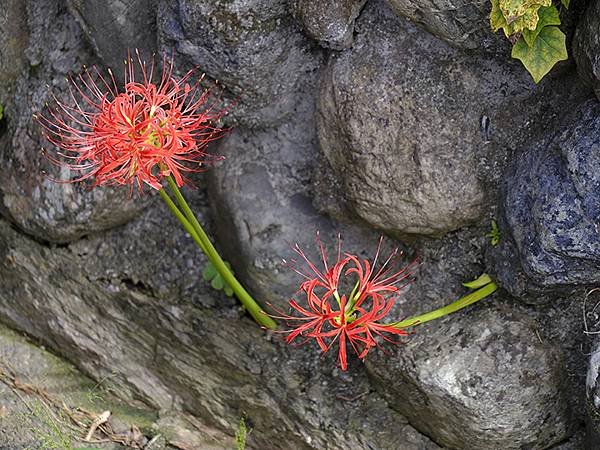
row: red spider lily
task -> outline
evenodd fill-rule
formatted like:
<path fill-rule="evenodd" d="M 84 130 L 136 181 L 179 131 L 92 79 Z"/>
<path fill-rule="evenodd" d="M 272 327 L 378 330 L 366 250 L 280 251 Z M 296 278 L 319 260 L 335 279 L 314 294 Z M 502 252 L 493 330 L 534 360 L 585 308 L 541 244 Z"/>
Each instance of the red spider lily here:
<path fill-rule="evenodd" d="M 87 70 L 71 81 L 69 102 L 63 102 L 54 97 L 56 107 L 48 109 L 48 116 L 40 115 L 36 117 L 44 128 L 46 138 L 60 149 L 57 157 L 49 157 L 54 162 L 81 174 L 75 181 L 94 178 L 94 185 L 137 185 L 141 191 L 144 183 L 160 191 L 162 178 L 172 175 L 179 187 L 188 182 L 182 173 L 202 171 L 210 158 L 205 152 L 207 144 L 222 135 L 225 130 L 213 124 L 226 113 L 222 111 L 214 112 L 215 103 L 209 103 L 209 92 L 200 88 L 201 78 L 191 85 L 188 83 L 194 71 L 190 71 L 177 80 L 173 74 L 173 61 L 163 57 L 163 71 L 158 85 L 153 83 L 154 61 L 148 66 L 136 52 L 142 79 L 136 82 L 133 58 L 126 61 L 124 90 L 120 93 L 110 68 L 108 82 L 97 69 Z"/>
<path fill-rule="evenodd" d="M 293 269 L 305 278 L 298 292 L 302 294 L 303 301 L 289 300 L 290 308 L 300 315 L 285 314 L 279 311 L 278 318 L 301 324 L 287 331 L 286 341 L 291 344 L 299 335 L 305 338 L 305 342 L 314 339 L 323 352 L 327 352 L 337 341 L 339 345 L 338 358 L 341 370 L 347 370 L 347 344 L 349 344 L 360 359 L 364 359 L 371 348 L 378 345 L 376 338 L 380 336 L 387 341 L 395 342 L 388 335 L 404 336 L 408 334 L 405 330 L 381 322 L 388 314 L 394 303 L 394 295 L 411 281 L 410 278 L 416 265 L 416 261 L 399 270 L 394 269 L 400 254 L 395 250 L 376 272 L 375 269 L 380 250 L 381 239 L 373 262 L 366 260 L 360 260 L 357 256 L 346 253 L 342 256 L 341 249 L 341 241 L 338 237 L 337 261 L 333 266 L 329 266 L 323 245 L 317 236 L 317 240 L 325 270 L 321 270 L 307 258 L 304 252 L 296 245 L 295 250 L 308 266 L 310 272 L 306 273 L 292 265 Z M 347 279 L 355 282 L 352 292 L 348 295 L 339 295 L 340 282 Z"/>

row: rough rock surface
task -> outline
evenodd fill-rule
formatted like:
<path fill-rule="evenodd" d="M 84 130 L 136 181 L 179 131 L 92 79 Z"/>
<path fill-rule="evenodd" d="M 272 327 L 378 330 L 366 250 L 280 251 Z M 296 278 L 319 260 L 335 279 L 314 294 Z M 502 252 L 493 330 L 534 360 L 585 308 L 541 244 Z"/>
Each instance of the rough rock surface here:
<path fill-rule="evenodd" d="M 309 0 L 296 0 L 293 4 L 294 16 L 300 21 L 306 34 L 312 38 L 317 40 L 324 47 L 340 50 L 350 47 L 352 43 L 354 27 L 354 22 L 367 0 L 328 0 L 316 2 Z"/>
<path fill-rule="evenodd" d="M 467 56 L 396 16 L 382 2 L 370 2 L 357 22 L 358 34 L 352 49 L 332 56 L 323 74 L 318 103 L 317 122 L 320 146 L 336 177 L 348 209 L 373 226 L 392 233 L 415 234 L 440 234 L 457 229 L 480 218 L 486 206 L 485 183 L 498 176 L 508 154 L 528 138 L 544 116 L 556 108 L 548 105 L 557 89 L 536 90 L 528 76 L 515 64 L 496 61 L 492 58 Z M 582 96 L 572 95 L 572 99 L 554 98 L 554 105 L 569 106 Z"/>
<path fill-rule="evenodd" d="M 157 418 L 154 412 L 125 405 L 104 389 L 102 385 L 81 374 L 70 364 L 27 341 L 26 338 L 0 325 L 0 448 L 7 450 L 66 448 L 71 445 L 82 448 L 86 443 L 80 441 L 82 433 L 77 433 L 51 415 L 43 405 L 43 399 L 30 392 L 13 390 L 4 382 L 11 382 L 14 376 L 22 383 L 32 386 L 73 408 L 78 407 L 97 414 L 107 410 L 111 411 L 110 423 L 116 433 L 132 437 L 128 432 L 132 425 L 152 435 L 158 432 L 152 425 Z M 126 448 L 121 444 L 93 444 L 99 450 L 121 450 Z M 143 445 L 150 441 L 145 437 L 139 435 L 138 442 Z M 163 447 L 152 447 L 152 450 L 161 450 Z"/>
<path fill-rule="evenodd" d="M 246 126 L 264 126 L 276 124 L 293 114 L 300 94 L 307 92 L 307 85 L 311 84 L 322 58 L 320 51 L 303 33 L 289 10 L 288 2 L 284 0 L 271 1 L 261 0 L 205 0 L 201 1 L 181 0 L 177 2 L 160 1 L 158 12 L 158 30 L 162 48 L 173 48 L 182 60 L 197 66 L 213 79 L 223 83 L 235 102 L 235 108 L 231 109 L 233 119 Z"/>
<path fill-rule="evenodd" d="M 590 1 L 588 7 L 577 25 L 573 42 L 573 53 L 577 66 L 577 70 L 581 77 L 593 86 L 597 96 L 600 98 L 600 4 L 596 1 Z"/>
<path fill-rule="evenodd" d="M 586 413 L 586 448 L 592 449 L 600 446 L 600 346 L 600 340 L 596 339 L 589 354 L 589 361 L 586 384 L 586 403 L 585 407 Z M 600 298 L 596 290 L 595 294 L 591 296 L 592 304 L 596 305 Z M 595 332 L 599 331 L 598 315 L 596 314 L 596 322 L 594 327 L 590 331 Z"/>
<path fill-rule="evenodd" d="M 600 105 L 597 100 L 590 100 L 584 104 L 566 120 L 560 131 L 546 142 L 533 147 L 519 157 L 505 175 L 504 189 L 505 193 L 503 223 L 503 232 L 505 237 L 497 248 L 489 252 L 496 277 L 503 286 L 516 296 L 522 296 L 551 288 L 565 288 L 598 284 L 600 277 L 600 189 Z"/>
<path fill-rule="evenodd" d="M 539 343 L 534 331 L 535 324 L 528 323 L 512 312 L 489 305 L 472 308 L 467 320 L 458 320 L 454 317 L 439 321 L 433 326 L 422 325 L 415 336 L 392 357 L 376 355 L 366 362 L 372 378 L 392 407 L 407 417 L 412 424 L 442 445 L 463 449 L 518 449 L 522 448 L 543 449 L 563 440 L 570 435 L 571 419 L 564 384 L 564 366 L 559 353 L 551 345 Z"/>
<path fill-rule="evenodd" d="M 150 58 L 157 49 L 155 0 L 115 0 L 99 2 L 92 0 L 67 0 L 72 13 L 89 39 L 97 54 L 107 66 L 112 68 L 117 76 L 123 73 L 123 61 L 126 57 L 126 51 L 138 49 L 144 58 Z"/>
<path fill-rule="evenodd" d="M 483 329 L 498 330 L 492 339 L 502 345 L 506 354 L 519 354 L 523 349 L 523 342 L 530 346 L 533 353 L 547 356 L 548 367 L 554 367 L 554 385 L 548 376 L 544 389 L 527 391 L 527 397 L 534 415 L 541 416 L 544 403 L 549 401 L 547 395 L 554 389 L 568 404 L 562 412 L 553 417 L 578 430 L 575 436 L 560 444 L 560 435 L 552 438 L 558 449 L 581 449 L 581 425 L 583 420 L 586 360 L 583 354 L 589 347 L 581 330 L 581 299 L 574 297 L 555 298 L 553 303 L 534 307 L 514 301 L 501 290 L 477 304 L 438 321 L 415 328 L 408 346 L 400 345 L 396 356 L 374 354 L 367 359 L 367 367 L 371 371 L 382 373 L 379 387 L 394 408 L 403 414 L 422 432 L 429 434 L 429 429 L 412 420 L 413 417 L 429 417 L 425 422 L 434 424 L 435 411 L 452 411 L 449 415 L 457 422 L 455 440 L 461 440 L 462 430 L 473 430 L 474 424 L 483 425 L 494 414 L 506 414 L 503 420 L 516 421 L 506 429 L 520 429 L 530 436 L 540 433 L 536 422 L 522 423 L 522 417 L 529 410 L 523 407 L 521 396 L 515 396 L 499 375 L 487 375 L 477 378 L 480 374 L 492 372 L 493 367 L 482 363 L 496 364 L 490 348 L 478 348 L 474 342 L 484 334 Z M 399 319 L 433 310 L 443 306 L 468 293 L 461 283 L 474 279 L 486 270 L 483 255 L 490 242 L 485 236 L 485 227 L 472 227 L 449 234 L 442 239 L 420 238 L 414 244 L 421 261 L 415 280 L 399 297 L 393 313 Z M 467 373 L 464 378 L 471 380 L 467 391 L 456 390 L 448 394 L 448 379 L 435 375 L 437 362 L 443 363 L 446 373 Z M 405 390 L 408 379 L 411 393 L 423 386 L 424 395 L 419 394 L 415 399 L 427 398 L 427 392 L 431 392 L 433 399 L 430 405 L 396 403 L 393 399 L 399 391 Z M 527 358 L 516 357 L 503 362 L 502 372 L 517 374 L 539 369 L 539 364 Z M 455 396 L 453 401 L 439 405 L 439 392 Z M 450 445 L 439 434 L 434 431 L 429 435 L 441 445 Z M 465 437 L 463 444 L 449 448 L 479 448 L 469 446 L 469 437 Z M 492 423 L 488 429 L 491 434 L 504 432 Z M 517 385 L 523 380 L 507 374 L 507 380 Z M 472 358 L 481 363 L 481 367 L 468 367 Z M 458 348 L 453 359 L 445 353 Z M 538 436 L 540 442 L 549 437 L 548 433 Z M 500 402 L 489 402 L 492 397 L 503 398 Z M 471 392 L 481 392 L 480 396 L 470 397 Z M 509 329 L 518 334 L 504 336 Z M 472 412 L 480 415 L 474 423 Z M 507 442 L 512 438 L 508 435 L 503 435 Z"/>
<path fill-rule="evenodd" d="M 359 252 L 367 257 L 372 257 L 379 235 L 348 224 L 337 223 L 317 213 L 311 202 L 311 180 L 316 152 L 316 138 L 312 104 L 309 98 L 297 113 L 298 118 L 271 130 L 251 130 L 237 127 L 215 151 L 226 156 L 226 160 L 209 173 L 209 196 L 214 214 L 218 236 L 224 252 L 232 262 L 237 271 L 261 298 L 267 299 L 282 308 L 287 300 L 299 287 L 300 277 L 281 260 L 300 259 L 291 250 L 297 242 L 313 261 L 320 261 L 315 240 L 318 231 L 322 240 L 331 250 L 330 255 L 334 258 L 338 232 L 342 235 L 345 250 Z M 385 245 L 392 246 L 392 242 L 388 240 Z"/>
<path fill-rule="evenodd" d="M 475 49 L 510 54 L 510 45 L 501 33 L 494 35 L 490 29 L 489 20 L 491 5 L 489 0 L 386 0 L 394 11 L 399 15 L 406 17 L 418 24 L 434 35 L 457 47 L 470 50 Z"/>
<path fill-rule="evenodd" d="M 83 43 L 81 31 L 64 6 L 52 1 L 35 1 L 27 4 L 27 29 L 30 41 L 25 52 L 27 67 L 22 72 L 17 82 L 11 108 L 5 112 L 6 130 L 0 137 L 0 211 L 28 233 L 41 240 L 61 243 L 70 241 L 88 233 L 109 228 L 124 223 L 139 213 L 146 202 L 131 199 L 126 189 L 116 190 L 90 190 L 83 184 L 58 184 L 51 179 L 66 179 L 77 176 L 68 170 L 55 167 L 41 153 L 41 148 L 50 146 L 41 135 L 40 126 L 32 118 L 32 114 L 43 110 L 45 102 L 51 101 L 51 90 L 60 98 L 66 95 L 68 82 L 64 77 L 93 60 Z M 43 171 L 48 172 L 49 176 L 44 175 Z"/>
<path fill-rule="evenodd" d="M 11 98 L 12 99 L 14 85 L 24 64 L 23 52 L 27 46 L 28 36 L 26 30 L 26 16 L 25 3 L 20 0 L 7 0 L 3 6 L 3 11 L 0 15 L 0 104 L 5 108 L 9 102 L 12 106 Z"/>
<path fill-rule="evenodd" d="M 183 411 L 191 421 L 190 430 L 205 437 L 205 442 L 227 443 L 241 415 L 245 413 L 254 428 L 247 448 L 298 449 L 393 448 L 399 436 L 407 449 L 434 449 L 438 447 L 413 430 L 399 414 L 389 409 L 378 394 L 372 393 L 364 371 L 353 361 L 354 370 L 344 373 L 335 369 L 335 354 L 321 358 L 314 348 L 290 348 L 269 336 L 248 318 L 240 318 L 238 306 L 228 299 L 190 301 L 185 294 L 187 285 L 192 282 L 197 296 L 215 298 L 198 277 L 199 253 L 184 243 L 188 240 L 163 209 L 132 222 L 122 229 L 64 247 L 52 249 L 28 239 L 0 220 L 0 314 L 9 325 L 25 331 L 66 354 L 83 370 L 98 379 L 106 377 L 110 387 L 123 396 L 129 395 L 159 410 L 162 417 L 172 411 Z M 157 275 L 180 291 L 158 294 L 155 287 Z M 162 241 L 160 246 L 143 245 L 138 236 L 144 236 L 147 242 Z M 173 230 L 165 236 L 164 229 Z M 208 448 L 196 443 L 196 448 Z"/>
<path fill-rule="evenodd" d="M 214 221 L 214 236 L 237 273 L 258 299 L 283 308 L 298 286 L 299 276 L 281 263 L 297 241 L 316 262 L 315 231 L 334 253 L 337 231 L 343 234 L 345 249 L 371 258 L 380 232 L 445 234 L 443 239 L 418 237 L 410 244 L 422 258 L 416 281 L 403 291 L 390 315 L 399 318 L 432 310 L 467 292 L 460 284 L 492 268 L 501 285 L 521 296 L 517 250 L 524 261 L 547 264 L 542 254 L 523 244 L 530 236 L 547 252 L 564 259 L 569 286 L 597 276 L 597 230 L 578 226 L 586 221 L 597 223 L 597 106 L 588 103 L 563 129 L 555 127 L 564 113 L 590 95 L 566 65 L 535 87 L 518 62 L 464 53 L 469 48 L 495 52 L 497 42 L 490 34 L 486 17 L 469 28 L 465 18 L 486 13 L 484 3 L 452 0 L 455 10 L 435 0 L 371 0 L 353 23 L 363 1 L 169 0 L 112 0 L 101 8 L 89 0 L 7 2 L 0 19 L 0 102 L 8 108 L 0 126 L 0 212 L 10 221 L 0 220 L 0 320 L 31 335 L 128 400 L 141 400 L 159 413 L 158 427 L 172 445 L 207 450 L 231 448 L 239 417 L 245 414 L 252 429 L 248 449 L 382 449 L 431 450 L 441 448 L 420 432 L 450 447 L 581 449 L 581 430 L 561 444 L 582 423 L 585 337 L 581 330 L 581 296 L 559 293 L 561 271 L 547 271 L 523 278 L 528 285 L 547 283 L 551 304 L 517 302 L 502 291 L 481 303 L 445 319 L 415 329 L 416 335 L 394 355 L 368 354 L 367 369 L 352 356 L 347 373 L 337 370 L 334 350 L 321 357 L 316 346 L 290 347 L 256 327 L 234 300 L 210 289 L 200 275 L 205 260 L 162 205 L 142 211 L 154 198 L 129 199 L 126 192 L 55 184 L 38 173 L 53 170 L 37 152 L 43 143 L 31 115 L 49 99 L 47 84 L 60 96 L 66 93 L 65 76 L 99 61 L 118 66 L 127 47 L 173 51 L 177 72 L 199 65 L 213 81 L 222 81 L 238 126 L 214 151 L 228 158 L 210 172 L 210 215 L 203 190 L 192 193 L 193 206 L 203 223 Z M 518 207 L 531 210 L 532 228 L 524 215 L 497 217 L 502 233 L 500 246 L 484 259 L 489 221 L 495 214 L 496 193 L 505 210 L 516 202 L 521 181 L 515 174 L 534 177 L 522 190 L 530 194 Z M 497 191 L 507 161 L 515 159 L 510 186 Z M 400 16 L 406 16 L 461 49 L 458 51 Z M 323 216 L 321 210 L 348 221 L 368 222 L 370 230 Z M 342 48 L 356 30 L 352 47 L 329 53 L 318 47 Z M 554 205 L 573 194 L 571 207 L 554 210 Z M 563 130 L 550 140 L 538 137 L 556 129 Z"/>

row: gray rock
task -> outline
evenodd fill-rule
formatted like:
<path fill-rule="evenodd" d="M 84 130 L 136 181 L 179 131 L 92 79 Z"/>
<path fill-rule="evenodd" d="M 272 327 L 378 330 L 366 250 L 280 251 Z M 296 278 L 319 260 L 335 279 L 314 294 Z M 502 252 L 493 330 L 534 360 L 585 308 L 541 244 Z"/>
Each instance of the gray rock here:
<path fill-rule="evenodd" d="M 0 212 L 28 233 L 41 240 L 62 243 L 70 241 L 86 234 L 125 223 L 140 212 L 146 202 L 133 198 L 127 189 L 90 189 L 81 184 L 55 183 L 51 179 L 68 179 L 76 174 L 70 174 L 68 170 L 55 167 L 41 153 L 41 148 L 50 146 L 41 135 L 41 127 L 32 117 L 33 113 L 39 113 L 44 107 L 44 102 L 51 102 L 51 91 L 63 99 L 68 93 L 66 76 L 73 71 L 78 71 L 84 63 L 90 63 L 91 57 L 86 51 L 79 28 L 70 15 L 54 1 L 41 1 L 28 8 L 29 43 L 25 53 L 29 67 L 17 81 L 11 109 L 7 113 L 7 130 L 0 137 Z M 44 176 L 43 171 L 47 172 L 51 177 Z"/>
<path fill-rule="evenodd" d="M 97 53 L 108 67 L 114 69 L 116 75 L 120 76 L 123 72 L 123 62 L 126 58 L 128 50 L 138 49 L 144 59 L 150 58 L 157 48 L 156 22 L 156 0 L 113 0 L 106 2 L 99 2 L 91 0 L 67 0 L 69 7 Z"/>
<path fill-rule="evenodd" d="M 540 343 L 534 332 L 536 325 L 507 308 L 492 307 L 489 303 L 475 306 L 459 321 L 459 314 L 419 327 L 414 336 L 390 358 L 376 353 L 367 362 L 370 376 L 392 408 L 407 416 L 411 424 L 441 445 L 458 449 L 544 449 L 570 436 L 572 421 L 564 388 L 564 362 L 559 351 L 549 344 Z"/>
<path fill-rule="evenodd" d="M 25 64 L 24 52 L 27 45 L 28 37 L 26 22 L 26 18 L 25 3 L 19 0 L 9 0 L 4 2 L 2 15 L 0 13 L 0 103 L 5 109 L 12 99 L 14 85 L 19 75 Z"/>
<path fill-rule="evenodd" d="M 280 308 L 286 308 L 288 299 L 299 287 L 300 278 L 283 260 L 300 259 L 291 250 L 297 242 L 315 263 L 321 260 L 315 241 L 317 231 L 330 251 L 330 259 L 336 255 L 337 235 L 341 233 L 345 250 L 360 253 L 367 257 L 373 257 L 379 235 L 349 224 L 338 223 L 318 213 L 311 203 L 311 181 L 316 152 L 316 139 L 313 113 L 314 109 L 309 97 L 297 118 L 271 130 L 251 130 L 239 127 L 223 140 L 216 151 L 227 158 L 209 173 L 209 194 L 220 245 L 237 272 L 260 298 L 268 299 Z M 394 244 L 386 239 L 386 251 Z"/>
<path fill-rule="evenodd" d="M 600 280 L 600 198 L 600 105 L 597 100 L 590 100 L 584 104 L 566 120 L 558 133 L 540 144 L 529 149 L 516 159 L 505 175 L 502 227 L 503 237 L 499 246 L 489 252 L 490 264 L 499 282 L 514 295 L 534 301 L 546 298 L 537 294 L 544 291 L 597 285 Z"/>
<path fill-rule="evenodd" d="M 592 0 L 577 25 L 573 42 L 573 56 L 577 65 L 577 70 L 581 77 L 593 86 L 597 96 L 600 97 L 600 4 Z"/>
<path fill-rule="evenodd" d="M 394 11 L 399 15 L 408 18 L 418 24 L 437 37 L 457 47 L 470 50 L 477 49 L 498 53 L 505 53 L 509 58 L 510 50 L 510 44 L 502 33 L 493 34 L 490 27 L 489 20 L 491 5 L 489 0 L 386 0 Z"/>
<path fill-rule="evenodd" d="M 316 186 L 318 197 L 328 197 L 322 189 L 341 192 L 346 209 L 373 226 L 394 234 L 422 234 L 439 235 L 479 220 L 486 206 L 486 184 L 493 186 L 510 152 L 531 136 L 540 125 L 547 126 L 549 112 L 573 103 L 557 88 L 536 89 L 526 73 L 514 64 L 501 62 L 488 57 L 466 56 L 404 20 L 397 18 L 382 2 L 370 2 L 357 22 L 358 34 L 352 49 L 332 56 L 323 74 L 318 103 L 317 122 L 320 145 L 339 187 Z M 317 203 L 326 206 L 337 201 L 324 200 Z"/>
<path fill-rule="evenodd" d="M 364 371 L 354 369 L 344 373 L 335 369 L 335 355 L 329 353 L 323 358 L 312 348 L 290 348 L 266 333 L 248 318 L 240 318 L 237 304 L 210 291 L 198 275 L 203 259 L 193 247 L 183 245 L 188 239 L 164 209 L 149 212 L 120 229 L 64 247 L 50 248 L 30 240 L 0 220 L 0 317 L 12 326 L 25 331 L 69 357 L 80 368 L 97 379 L 106 378 L 106 386 L 123 397 L 140 399 L 160 412 L 161 417 L 172 412 L 183 414 L 188 428 L 169 438 L 169 442 L 193 448 L 232 448 L 232 435 L 241 415 L 245 413 L 253 430 L 248 439 L 248 449 L 300 449 L 393 448 L 401 435 L 407 450 L 439 448 L 413 429 L 402 416 L 388 408 L 378 393 L 372 393 Z M 153 283 L 156 276 L 171 280 L 171 285 L 181 294 L 157 293 Z M 190 282 L 197 295 L 214 299 L 192 302 L 185 293 Z M 166 434 L 171 429 L 166 425 L 181 422 L 164 420 Z"/>
<path fill-rule="evenodd" d="M 350 47 L 352 43 L 354 27 L 354 22 L 367 0 L 329 0 L 317 2 L 309 0 L 296 0 L 293 4 L 293 9 L 295 17 L 299 20 L 308 36 L 318 41 L 324 47 L 339 50 Z"/>
<path fill-rule="evenodd" d="M 291 15 L 287 0 L 268 1 L 262 0 L 205 0 L 201 1 L 181 0 L 177 2 L 160 1 L 158 12 L 158 29 L 162 49 L 174 49 L 177 57 L 205 71 L 209 77 L 222 83 L 227 89 L 226 96 L 234 100 L 235 106 L 231 108 L 231 116 L 240 124 L 253 127 L 279 123 L 293 114 L 298 101 L 306 91 L 306 86 L 312 84 L 322 58 L 321 54 L 302 32 Z"/>

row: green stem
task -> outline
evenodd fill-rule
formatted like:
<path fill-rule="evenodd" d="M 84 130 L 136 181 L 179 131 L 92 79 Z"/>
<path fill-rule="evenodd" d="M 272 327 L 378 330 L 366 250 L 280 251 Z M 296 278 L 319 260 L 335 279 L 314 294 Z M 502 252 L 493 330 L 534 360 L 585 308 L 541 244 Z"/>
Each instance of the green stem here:
<path fill-rule="evenodd" d="M 179 205 L 185 216 L 194 229 L 199 235 L 198 230 L 203 230 L 199 223 L 195 215 L 192 211 L 185 199 L 178 188 L 178 187 L 171 175 L 167 176 L 167 180 L 172 191 Z M 208 256 L 208 251 L 203 242 L 200 247 L 203 252 Z"/>
<path fill-rule="evenodd" d="M 457 311 L 478 301 L 488 296 L 497 290 L 497 285 L 493 282 L 491 282 L 471 293 L 464 296 L 450 304 L 443 307 L 427 313 L 409 318 L 402 321 L 391 324 L 394 328 L 404 328 L 421 324 L 444 316 Z"/>
<path fill-rule="evenodd" d="M 250 314 L 258 323 L 267 328 L 272 329 L 276 329 L 277 325 L 275 321 L 268 316 L 235 277 L 220 256 L 196 218 L 171 176 L 168 176 L 167 179 L 178 203 L 183 211 L 183 214 L 173 202 L 166 192 L 162 188 L 159 192 L 169 208 L 181 223 L 208 258 L 225 282 L 229 285 L 243 305 Z"/>

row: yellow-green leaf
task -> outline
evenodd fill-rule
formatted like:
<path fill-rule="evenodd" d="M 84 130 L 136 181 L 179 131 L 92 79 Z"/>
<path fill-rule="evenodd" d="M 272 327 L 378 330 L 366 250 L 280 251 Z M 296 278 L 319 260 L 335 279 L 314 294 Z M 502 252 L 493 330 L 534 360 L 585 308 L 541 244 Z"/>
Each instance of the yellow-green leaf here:
<path fill-rule="evenodd" d="M 499 29 L 503 29 L 506 37 L 508 37 L 513 34 L 513 30 L 511 25 L 507 22 L 499 6 L 499 0 L 491 0 L 492 7 L 490 15 L 490 25 L 493 32 L 497 32 Z"/>
<path fill-rule="evenodd" d="M 520 60 L 531 75 L 535 83 L 538 83 L 551 69 L 558 61 L 564 60 L 568 59 L 566 44 L 566 37 L 558 27 L 554 26 L 545 26 L 539 33 L 532 46 L 529 47 L 522 36 L 513 47 L 512 52 L 512 57 Z"/>
<path fill-rule="evenodd" d="M 532 47 L 536 39 L 543 28 L 547 26 L 556 25 L 560 25 L 561 22 L 557 8 L 553 5 L 547 7 L 543 7 L 538 10 L 539 20 L 536 27 L 534 31 L 527 29 L 523 30 L 522 36 L 529 47 Z"/>
<path fill-rule="evenodd" d="M 488 274 L 484 273 L 481 275 L 476 279 L 472 281 L 461 283 L 466 287 L 472 289 L 476 289 L 484 286 L 492 282 L 492 281 Z"/>
<path fill-rule="evenodd" d="M 527 29 L 532 31 L 536 29 L 538 21 L 538 11 L 540 7 L 548 6 L 552 5 L 551 0 L 499 0 L 498 5 L 503 16 L 510 28 L 510 30 L 505 29 L 505 34 L 510 35 Z"/>
<path fill-rule="evenodd" d="M 561 0 L 561 3 L 566 7 L 564 8 L 569 8 L 569 6 L 570 0 Z"/>
<path fill-rule="evenodd" d="M 552 4 L 552 0 L 499 0 L 499 5 L 505 17 L 509 23 L 522 16 L 533 11 L 537 11 L 541 6 L 549 6 Z"/>

